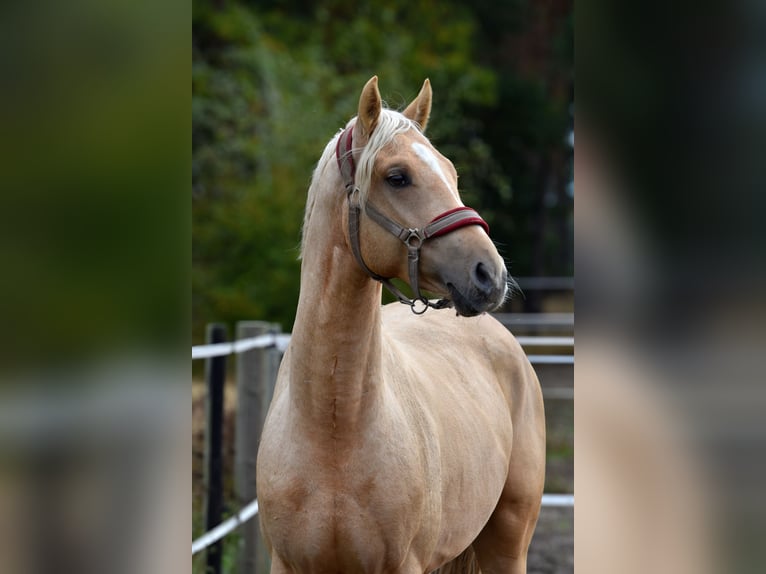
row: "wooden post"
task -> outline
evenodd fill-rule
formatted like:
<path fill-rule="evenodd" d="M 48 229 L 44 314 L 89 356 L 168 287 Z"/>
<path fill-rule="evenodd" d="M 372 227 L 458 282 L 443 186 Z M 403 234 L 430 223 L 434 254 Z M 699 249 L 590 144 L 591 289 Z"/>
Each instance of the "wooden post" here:
<path fill-rule="evenodd" d="M 207 491 L 205 515 L 207 532 L 222 521 L 223 501 L 223 444 L 224 393 L 226 356 L 208 358 L 206 362 L 207 406 L 206 445 L 205 449 L 206 465 L 206 483 Z M 206 549 L 206 573 L 217 574 L 221 573 L 222 544 L 220 540 Z M 225 342 L 227 338 L 226 327 L 221 324 L 208 324 L 206 336 L 207 343 L 213 344 Z"/>
<path fill-rule="evenodd" d="M 272 396 L 281 357 L 281 353 L 274 347 L 253 349 L 237 355 L 237 409 L 235 451 L 235 488 L 240 506 L 248 503 L 256 497 L 256 462 L 261 433 Z M 269 574 L 270 562 L 260 531 L 259 518 L 255 517 L 240 528 L 241 538 L 238 566 L 238 574 Z M 280 325 L 261 321 L 243 321 L 237 323 L 237 340 L 251 338 L 271 332 L 279 333 L 281 329 Z"/>

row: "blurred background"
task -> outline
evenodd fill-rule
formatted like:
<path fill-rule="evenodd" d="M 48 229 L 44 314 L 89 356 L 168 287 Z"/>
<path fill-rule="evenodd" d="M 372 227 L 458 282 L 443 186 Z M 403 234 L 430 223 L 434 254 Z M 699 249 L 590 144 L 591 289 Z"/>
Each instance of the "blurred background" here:
<path fill-rule="evenodd" d="M 577 54 L 576 182 L 577 346 L 575 429 L 575 480 L 576 504 L 575 563 L 584 572 L 765 572 L 763 537 L 766 509 L 766 417 L 765 357 L 766 229 L 766 3 L 746 1 L 689 3 L 608 2 L 597 0 L 578 5 Z"/>
<path fill-rule="evenodd" d="M 402 109 L 417 93 L 425 78 L 430 78 L 435 94 L 428 137 L 457 167 L 464 202 L 478 210 L 487 221 L 514 277 L 571 277 L 573 273 L 573 3 L 569 1 L 523 2 L 393 1 L 256 2 L 195 0 L 193 7 L 192 134 L 192 301 L 194 341 L 202 341 L 204 325 L 211 320 L 231 323 L 246 318 L 279 322 L 288 333 L 294 319 L 299 283 L 298 245 L 304 205 L 311 174 L 325 144 L 356 112 L 361 87 L 373 75 L 379 75 L 382 96 L 390 108 Z M 511 303 L 520 310 L 539 311 L 544 308 L 543 291 L 532 289 Z"/>

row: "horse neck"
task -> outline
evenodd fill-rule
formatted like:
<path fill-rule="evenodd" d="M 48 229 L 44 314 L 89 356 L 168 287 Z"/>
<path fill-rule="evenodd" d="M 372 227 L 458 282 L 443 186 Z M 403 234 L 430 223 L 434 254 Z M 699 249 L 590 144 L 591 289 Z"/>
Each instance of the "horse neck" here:
<path fill-rule="evenodd" d="M 380 307 L 381 285 L 362 272 L 349 250 L 341 229 L 342 209 L 337 205 L 329 209 L 315 206 L 310 219 L 305 226 L 300 295 L 290 353 L 290 393 L 293 404 L 299 412 L 301 424 L 309 424 L 313 433 L 329 433 L 333 438 L 358 436 L 357 432 L 371 417 L 379 390 L 381 354 L 380 327 Z"/>

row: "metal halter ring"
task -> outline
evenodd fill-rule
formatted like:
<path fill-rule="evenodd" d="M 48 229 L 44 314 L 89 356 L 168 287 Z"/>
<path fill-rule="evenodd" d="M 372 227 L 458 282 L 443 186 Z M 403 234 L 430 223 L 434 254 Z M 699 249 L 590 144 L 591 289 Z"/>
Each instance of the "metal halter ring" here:
<path fill-rule="evenodd" d="M 410 303 L 411 311 L 417 315 L 421 315 L 425 313 L 428 309 L 430 305 L 428 300 L 424 296 L 419 298 L 414 298 Z M 416 304 L 420 303 L 424 306 L 420 310 L 416 309 Z M 406 301 L 402 301 L 402 303 L 406 303 Z"/>
<path fill-rule="evenodd" d="M 423 243 L 424 239 L 420 233 L 420 230 L 416 229 L 408 229 L 409 234 L 404 241 L 408 248 L 413 249 L 420 249 Z"/>

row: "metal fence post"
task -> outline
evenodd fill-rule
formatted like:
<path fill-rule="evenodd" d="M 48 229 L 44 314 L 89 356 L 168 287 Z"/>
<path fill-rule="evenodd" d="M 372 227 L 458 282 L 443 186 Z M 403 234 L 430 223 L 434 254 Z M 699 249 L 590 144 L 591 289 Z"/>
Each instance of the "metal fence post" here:
<path fill-rule="evenodd" d="M 206 362 L 207 403 L 205 458 L 206 460 L 205 477 L 207 495 L 205 512 L 206 530 L 210 530 L 221 522 L 223 507 L 223 444 L 224 393 L 226 356 L 209 358 Z M 217 574 L 221 573 L 222 543 L 219 541 L 206 549 L 206 573 Z M 206 342 L 212 344 L 225 342 L 227 338 L 226 327 L 221 324 L 207 324 Z"/>
<path fill-rule="evenodd" d="M 281 357 L 281 353 L 274 347 L 252 349 L 237 355 L 237 409 L 235 451 L 235 488 L 239 504 L 246 504 L 256 497 L 256 462 L 261 433 L 272 396 Z M 243 574 L 267 574 L 270 569 L 270 561 L 260 531 L 260 522 L 257 518 L 248 522 L 241 527 L 241 540 L 238 561 L 238 573 Z M 280 325 L 262 321 L 242 321 L 237 323 L 237 339 L 251 338 L 271 332 L 276 333 L 282 332 Z"/>

